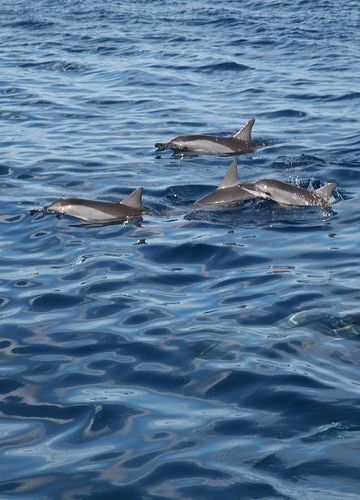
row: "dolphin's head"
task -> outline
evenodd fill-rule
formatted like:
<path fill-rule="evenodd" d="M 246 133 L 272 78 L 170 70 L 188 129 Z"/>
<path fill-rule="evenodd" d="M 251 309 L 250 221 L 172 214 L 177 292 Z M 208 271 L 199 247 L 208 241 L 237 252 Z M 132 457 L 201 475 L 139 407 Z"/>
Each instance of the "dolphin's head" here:
<path fill-rule="evenodd" d="M 247 191 L 255 197 L 263 198 L 267 199 L 271 198 L 271 191 L 272 193 L 271 185 L 265 180 L 262 180 L 258 181 L 253 184 L 241 184 L 242 188 Z"/>
<path fill-rule="evenodd" d="M 62 214 L 67 212 L 69 208 L 69 203 L 65 200 L 57 200 L 54 202 L 45 209 L 47 211 L 45 212 L 54 213 L 58 213 Z"/>
<path fill-rule="evenodd" d="M 260 196 L 264 198 L 268 198 L 271 197 L 271 194 L 273 190 L 273 186 L 272 185 L 270 180 L 270 182 L 266 180 L 260 180 L 255 183 L 256 187 Z"/>

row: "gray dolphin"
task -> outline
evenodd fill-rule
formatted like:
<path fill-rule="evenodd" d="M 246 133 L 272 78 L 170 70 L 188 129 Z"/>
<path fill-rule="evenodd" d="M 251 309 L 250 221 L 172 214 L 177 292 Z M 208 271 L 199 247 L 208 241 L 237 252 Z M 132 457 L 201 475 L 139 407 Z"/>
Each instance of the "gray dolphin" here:
<path fill-rule="evenodd" d="M 231 164 L 222 182 L 216 190 L 200 199 L 195 203 L 198 205 L 209 205 L 228 206 L 235 205 L 256 197 L 256 188 L 251 184 L 242 184 L 238 176 L 237 167 L 238 162 L 236 158 Z M 254 194 L 249 191 L 244 189 L 243 186 L 248 187 L 248 189 L 253 190 Z"/>
<path fill-rule="evenodd" d="M 318 189 L 312 191 L 295 186 L 281 181 L 270 179 L 263 179 L 254 183 L 253 186 L 243 186 L 244 189 L 259 197 L 270 199 L 282 205 L 303 206 L 316 206 L 329 207 L 335 200 L 332 195 L 332 193 L 337 184 L 333 183 L 329 183 Z"/>
<path fill-rule="evenodd" d="M 89 200 L 83 199 L 69 198 L 55 201 L 50 206 L 46 208 L 46 212 L 64 214 L 76 217 L 86 222 L 93 223 L 112 222 L 110 221 L 122 220 L 127 218 L 140 216 L 145 209 L 142 203 L 143 188 L 141 187 L 136 189 L 121 201 L 116 203 Z"/>
<path fill-rule="evenodd" d="M 195 135 L 179 136 L 167 143 L 156 143 L 155 146 L 158 150 L 172 149 L 176 151 L 186 151 L 194 153 L 207 154 L 234 154 L 251 152 L 257 144 L 251 139 L 251 131 L 256 119 L 250 119 L 233 137 L 227 137 L 207 135 Z"/>

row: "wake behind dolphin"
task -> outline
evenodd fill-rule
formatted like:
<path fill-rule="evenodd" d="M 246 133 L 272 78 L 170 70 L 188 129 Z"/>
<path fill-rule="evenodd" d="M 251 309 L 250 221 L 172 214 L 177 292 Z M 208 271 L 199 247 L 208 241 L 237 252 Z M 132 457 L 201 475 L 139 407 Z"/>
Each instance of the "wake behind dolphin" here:
<path fill-rule="evenodd" d="M 80 219 L 88 223 L 98 223 L 118 221 L 133 217 L 139 217 L 145 209 L 142 203 L 143 188 L 141 187 L 136 189 L 121 201 L 116 203 L 89 200 L 83 199 L 69 198 L 55 201 L 50 206 L 46 208 L 46 212 L 51 213 L 55 213 L 69 215 Z"/>
<path fill-rule="evenodd" d="M 256 146 L 256 144 L 251 135 L 252 128 L 255 122 L 255 119 L 250 119 L 233 137 L 227 137 L 207 135 L 191 135 L 179 136 L 166 143 L 156 143 L 155 146 L 159 151 L 169 149 L 200 154 L 234 154 L 247 153 L 253 151 Z"/>

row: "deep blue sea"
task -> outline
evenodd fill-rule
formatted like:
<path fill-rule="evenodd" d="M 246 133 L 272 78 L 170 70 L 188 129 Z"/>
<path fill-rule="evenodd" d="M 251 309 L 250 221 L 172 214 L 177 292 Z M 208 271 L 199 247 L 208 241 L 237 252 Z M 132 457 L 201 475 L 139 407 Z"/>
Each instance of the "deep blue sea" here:
<path fill-rule="evenodd" d="M 360 499 L 360 483 L 360 10 L 358 0 L 217 0 L 129 1 L 61 0 L 0 0 L 0 491 L 0 499 L 122 499 L 127 500 L 210 499 Z M 317 207 L 285 208 L 265 200 L 230 209 L 199 209 L 193 202 L 218 187 L 233 158 L 222 156 L 176 156 L 170 151 L 156 152 L 154 142 L 166 142 L 178 135 L 208 133 L 231 136 L 251 117 L 257 118 L 252 134 L 262 147 L 239 157 L 239 176 L 247 182 L 270 177 L 310 188 L 336 181 L 336 202 L 331 213 Z M 138 186 L 144 186 L 144 202 L 148 210 L 140 221 L 125 224 L 87 225 L 76 219 L 46 214 L 41 209 L 60 197 L 76 197 L 117 202 Z"/>

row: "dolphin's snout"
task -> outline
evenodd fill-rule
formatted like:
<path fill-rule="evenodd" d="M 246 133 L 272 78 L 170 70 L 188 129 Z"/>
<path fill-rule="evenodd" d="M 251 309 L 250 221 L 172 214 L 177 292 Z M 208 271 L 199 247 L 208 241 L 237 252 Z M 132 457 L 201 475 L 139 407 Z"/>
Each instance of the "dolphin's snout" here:
<path fill-rule="evenodd" d="M 264 192 L 260 187 L 255 184 L 241 184 L 241 188 L 253 195 L 253 196 L 261 198 L 269 198 L 269 197 L 268 193 Z"/>
<path fill-rule="evenodd" d="M 56 201 L 47 206 L 48 207 L 44 207 L 44 212 L 47 213 L 63 213 L 64 210 L 62 202 Z"/>
<path fill-rule="evenodd" d="M 168 149 L 167 148 L 167 143 L 155 143 L 155 148 L 156 148 L 160 151 Z"/>

